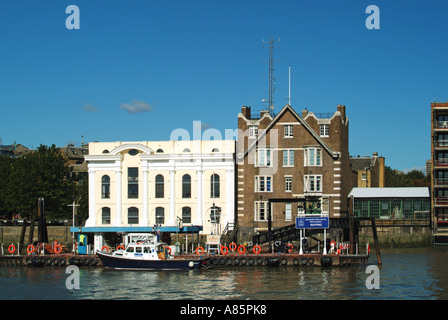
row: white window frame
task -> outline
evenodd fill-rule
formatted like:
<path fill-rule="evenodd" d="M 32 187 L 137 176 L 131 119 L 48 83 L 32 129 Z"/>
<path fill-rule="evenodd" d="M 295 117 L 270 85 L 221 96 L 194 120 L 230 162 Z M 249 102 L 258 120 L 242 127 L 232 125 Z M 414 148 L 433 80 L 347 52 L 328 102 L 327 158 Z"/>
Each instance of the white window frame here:
<path fill-rule="evenodd" d="M 309 147 L 305 149 L 304 166 L 309 167 L 313 166 L 316 167 L 322 167 L 323 165 L 322 149 L 318 147 Z"/>
<path fill-rule="evenodd" d="M 320 136 L 323 137 L 329 137 L 329 124 L 320 124 Z"/>
<path fill-rule="evenodd" d="M 322 179 L 322 175 L 305 175 L 304 178 L 304 192 L 322 192 L 323 183 Z"/>
<path fill-rule="evenodd" d="M 322 197 L 321 200 L 321 212 L 325 214 L 327 214 L 329 213 L 330 201 L 328 197 Z"/>
<path fill-rule="evenodd" d="M 255 201 L 254 204 L 254 221 L 268 221 L 268 214 L 267 210 L 268 206 L 268 201 Z M 263 216 L 264 216 L 263 218 L 261 214 L 262 212 L 263 209 Z M 271 214 L 271 221 L 273 220 Z"/>
<path fill-rule="evenodd" d="M 273 192 L 273 177 L 271 176 L 264 176 L 258 175 L 256 176 L 255 177 L 255 192 Z"/>
<path fill-rule="evenodd" d="M 285 221 L 291 221 L 292 219 L 292 203 L 288 202 L 290 203 L 285 203 Z"/>
<path fill-rule="evenodd" d="M 273 150 L 272 150 L 268 148 L 261 148 L 256 150 L 256 166 L 259 167 L 272 167 L 273 161 Z"/>
<path fill-rule="evenodd" d="M 294 167 L 294 156 L 295 158 L 294 150 L 290 149 L 286 149 L 285 151 L 284 149 L 282 155 L 283 167 Z M 286 159 L 286 164 L 285 162 Z"/>
<path fill-rule="evenodd" d="M 292 192 L 292 176 L 285 176 L 285 192 Z"/>
<path fill-rule="evenodd" d="M 257 138 L 258 136 L 258 126 L 256 125 L 249 125 L 249 138 Z"/>
<path fill-rule="evenodd" d="M 288 125 L 284 125 L 284 138 L 292 138 L 293 136 L 293 125 L 291 124 L 286 124 Z"/>

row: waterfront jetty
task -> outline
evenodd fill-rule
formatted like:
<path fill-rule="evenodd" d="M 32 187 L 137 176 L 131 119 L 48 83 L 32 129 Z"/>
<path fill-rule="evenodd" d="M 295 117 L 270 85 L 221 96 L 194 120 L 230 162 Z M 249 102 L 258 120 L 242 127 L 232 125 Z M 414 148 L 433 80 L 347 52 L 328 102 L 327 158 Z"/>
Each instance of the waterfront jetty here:
<path fill-rule="evenodd" d="M 212 266 L 217 267 L 246 266 L 292 266 L 296 267 L 305 266 L 319 266 L 324 267 L 357 265 L 367 263 L 370 255 L 368 253 L 364 254 L 343 254 L 332 253 L 328 254 L 316 253 L 307 253 L 303 254 L 295 253 L 250 253 L 240 254 L 236 252 L 232 252 L 225 255 L 204 253 L 200 255 L 194 254 L 181 254 L 179 257 L 186 259 L 196 259 L 199 257 L 209 260 Z M 102 267 L 101 261 L 96 254 L 83 255 L 68 253 L 63 253 L 59 254 L 33 255 L 0 255 L 0 266 L 5 267 L 19 267 L 23 266 L 40 267 L 55 266 L 64 267 L 70 265 L 76 265 L 80 267 Z"/>

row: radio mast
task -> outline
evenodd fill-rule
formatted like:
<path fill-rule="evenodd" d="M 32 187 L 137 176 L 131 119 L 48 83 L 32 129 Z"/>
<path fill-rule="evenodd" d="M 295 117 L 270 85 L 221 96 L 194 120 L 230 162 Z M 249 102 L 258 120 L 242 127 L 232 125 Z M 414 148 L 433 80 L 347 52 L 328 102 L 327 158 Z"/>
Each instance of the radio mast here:
<path fill-rule="evenodd" d="M 274 95 L 275 87 L 274 66 L 274 47 L 275 43 L 280 42 L 280 38 L 276 41 L 271 38 L 269 41 L 263 41 L 264 44 L 268 44 L 269 50 L 269 91 L 268 104 L 270 115 L 273 116 L 274 106 Z"/>

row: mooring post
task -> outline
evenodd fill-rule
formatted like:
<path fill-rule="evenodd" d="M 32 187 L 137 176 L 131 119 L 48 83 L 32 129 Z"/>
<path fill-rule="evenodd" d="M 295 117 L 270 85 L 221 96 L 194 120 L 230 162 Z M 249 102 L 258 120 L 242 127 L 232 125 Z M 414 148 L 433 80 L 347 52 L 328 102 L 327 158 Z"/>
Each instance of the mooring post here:
<path fill-rule="evenodd" d="M 348 219 L 349 225 L 349 232 L 350 250 L 350 254 L 353 254 L 354 240 L 354 231 L 353 210 L 353 203 L 354 199 L 353 195 L 352 195 L 349 200 L 349 215 Z"/>
<path fill-rule="evenodd" d="M 374 240 L 375 244 L 375 248 L 377 257 L 377 263 L 378 265 L 382 265 L 382 263 L 380 251 L 379 244 L 376 227 L 375 221 L 375 217 L 371 217 L 371 224 Z"/>

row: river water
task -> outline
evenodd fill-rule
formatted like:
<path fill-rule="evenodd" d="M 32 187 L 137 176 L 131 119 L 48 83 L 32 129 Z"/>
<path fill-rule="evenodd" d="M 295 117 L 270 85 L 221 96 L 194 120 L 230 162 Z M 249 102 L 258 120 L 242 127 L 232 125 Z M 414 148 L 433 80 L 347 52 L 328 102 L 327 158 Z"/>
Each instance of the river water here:
<path fill-rule="evenodd" d="M 0 300 L 83 300 L 87 299 L 102 300 L 116 299 L 121 300 L 225 300 L 347 300 L 385 300 L 396 299 L 441 300 L 448 299 L 448 248 L 436 249 L 392 249 L 382 250 L 382 265 L 376 273 L 366 272 L 367 266 L 376 264 L 376 258 L 372 257 L 367 265 L 323 268 L 316 266 L 283 266 L 276 267 L 256 266 L 220 267 L 204 270 L 178 271 L 125 271 L 109 270 L 97 267 L 79 267 L 79 288 L 73 288 L 74 281 L 68 279 L 73 274 L 64 267 L 52 267 L 36 268 L 24 266 L 20 267 L 0 267 Z M 375 283 L 376 287 L 366 285 L 366 281 L 371 274 L 380 275 L 369 283 Z"/>

